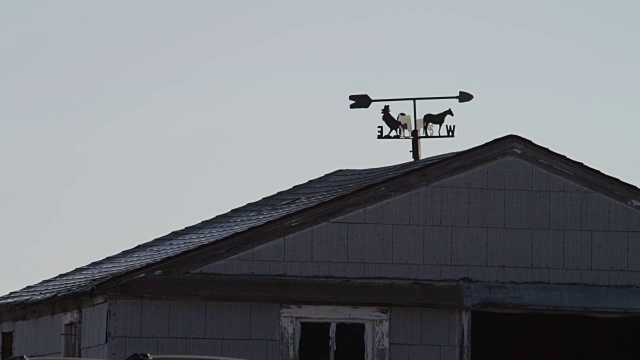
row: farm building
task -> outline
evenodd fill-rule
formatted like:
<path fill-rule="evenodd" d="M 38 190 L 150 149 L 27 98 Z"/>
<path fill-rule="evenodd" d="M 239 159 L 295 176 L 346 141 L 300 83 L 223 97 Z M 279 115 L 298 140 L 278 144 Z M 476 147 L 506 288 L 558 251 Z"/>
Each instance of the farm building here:
<path fill-rule="evenodd" d="M 0 298 L 0 324 L 3 358 L 21 354 L 122 359 L 134 353 L 206 355 L 258 359 L 434 359 L 438 360 L 531 359 L 631 359 L 635 349 L 634 339 L 640 328 L 640 189 L 512 134 L 468 150 L 382 168 L 336 171 L 279 193 Z"/>

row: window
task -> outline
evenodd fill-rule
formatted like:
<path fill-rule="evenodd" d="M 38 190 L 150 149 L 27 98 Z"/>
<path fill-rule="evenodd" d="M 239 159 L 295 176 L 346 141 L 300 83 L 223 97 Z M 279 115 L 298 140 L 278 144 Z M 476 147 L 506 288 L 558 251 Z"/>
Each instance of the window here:
<path fill-rule="evenodd" d="M 1 335 L 1 350 L 0 359 L 4 360 L 7 359 L 11 358 L 13 355 L 13 332 L 2 332 Z"/>
<path fill-rule="evenodd" d="M 79 357 L 80 353 L 79 344 L 79 340 L 78 331 L 79 327 L 77 322 L 72 322 L 70 323 L 64 324 L 63 331 L 63 357 Z"/>
<path fill-rule="evenodd" d="M 282 358 L 290 360 L 375 360 L 388 357 L 388 327 L 389 313 L 388 309 L 379 308 L 315 306 L 285 306 L 281 311 L 281 326 L 283 346 Z"/>

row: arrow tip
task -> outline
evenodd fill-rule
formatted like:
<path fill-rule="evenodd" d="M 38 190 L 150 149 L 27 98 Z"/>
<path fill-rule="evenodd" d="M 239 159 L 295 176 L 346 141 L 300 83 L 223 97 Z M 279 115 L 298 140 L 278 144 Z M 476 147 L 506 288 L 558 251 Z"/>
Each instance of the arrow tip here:
<path fill-rule="evenodd" d="M 462 103 L 471 101 L 474 97 L 473 95 L 467 92 L 461 91 L 459 91 L 458 99 L 459 103 Z"/>

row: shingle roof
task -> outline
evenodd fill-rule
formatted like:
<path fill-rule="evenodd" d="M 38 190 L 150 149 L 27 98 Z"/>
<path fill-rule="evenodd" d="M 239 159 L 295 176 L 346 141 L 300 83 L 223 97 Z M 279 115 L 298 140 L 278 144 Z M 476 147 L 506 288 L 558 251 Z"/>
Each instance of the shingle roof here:
<path fill-rule="evenodd" d="M 329 201 L 361 189 L 451 157 L 457 153 L 451 153 L 391 166 L 358 170 L 339 170 L 275 194 L 200 223 L 175 232 L 90 264 L 0 297 L 0 306 L 5 307 L 15 305 L 32 303 L 87 292 L 93 287 L 109 279 L 180 254 L 186 251 L 210 244 L 230 236 L 281 218 L 285 216 Z"/>

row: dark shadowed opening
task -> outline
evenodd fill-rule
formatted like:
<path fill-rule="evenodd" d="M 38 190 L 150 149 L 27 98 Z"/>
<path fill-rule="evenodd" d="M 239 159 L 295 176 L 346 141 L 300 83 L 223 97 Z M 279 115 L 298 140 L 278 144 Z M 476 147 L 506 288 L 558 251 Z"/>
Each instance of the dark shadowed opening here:
<path fill-rule="evenodd" d="M 336 326 L 336 332 L 335 336 L 336 348 L 334 355 L 334 360 L 344 360 L 365 359 L 365 341 L 364 337 L 365 333 L 365 325 L 361 323 L 338 323 Z"/>
<path fill-rule="evenodd" d="M 325 322 L 301 322 L 301 336 L 299 342 L 299 360 L 330 360 L 330 329 L 331 323 Z"/>
<path fill-rule="evenodd" d="M 2 332 L 1 335 L 1 339 L 2 343 L 1 344 L 0 359 L 3 360 L 8 359 L 13 356 L 13 332 Z"/>
<path fill-rule="evenodd" d="M 471 354 L 473 360 L 510 360 L 515 359 L 538 360 L 564 360 L 637 359 L 637 337 L 640 332 L 640 317 L 597 317 L 578 315 L 515 314 L 476 312 L 472 315 L 472 325 Z"/>

